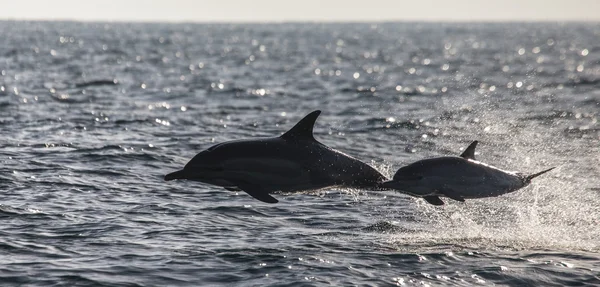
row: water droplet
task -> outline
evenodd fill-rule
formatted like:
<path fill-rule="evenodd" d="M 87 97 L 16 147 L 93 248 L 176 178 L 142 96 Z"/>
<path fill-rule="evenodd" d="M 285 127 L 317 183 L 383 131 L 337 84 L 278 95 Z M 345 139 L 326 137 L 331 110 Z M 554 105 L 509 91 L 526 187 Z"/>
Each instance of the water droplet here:
<path fill-rule="evenodd" d="M 583 56 L 587 56 L 589 54 L 589 50 L 587 49 L 585 49 L 581 51 L 581 55 Z"/>
<path fill-rule="evenodd" d="M 536 62 L 539 64 L 543 63 L 544 62 L 544 58 L 545 57 L 541 56 L 537 58 Z"/>

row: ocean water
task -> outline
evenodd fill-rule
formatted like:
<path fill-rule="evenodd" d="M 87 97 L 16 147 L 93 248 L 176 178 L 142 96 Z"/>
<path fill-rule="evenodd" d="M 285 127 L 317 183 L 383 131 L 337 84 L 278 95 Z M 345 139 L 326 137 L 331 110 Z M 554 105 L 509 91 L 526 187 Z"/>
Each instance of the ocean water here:
<path fill-rule="evenodd" d="M 397 23 L 373 24 L 269 24 L 257 25 L 60 23 L 56 22 L 0 22 L 0 230 L 0 286 L 531 286 L 600 286 L 600 23 L 564 24 L 447 24 Z M 554 166 L 558 169 L 536 179 L 530 186 L 505 196 L 459 202 L 448 200 L 444 207 L 434 207 L 421 200 L 393 192 L 328 189 L 319 192 L 275 195 L 281 202 L 271 206 L 246 195 L 199 183 L 182 181 L 164 182 L 163 175 L 181 167 L 198 152 L 221 141 L 281 135 L 309 111 L 322 110 L 314 135 L 321 142 L 370 163 L 389 177 L 402 165 L 428 157 L 459 154 L 472 140 L 479 140 L 477 159 L 503 168 L 528 173 Z"/>

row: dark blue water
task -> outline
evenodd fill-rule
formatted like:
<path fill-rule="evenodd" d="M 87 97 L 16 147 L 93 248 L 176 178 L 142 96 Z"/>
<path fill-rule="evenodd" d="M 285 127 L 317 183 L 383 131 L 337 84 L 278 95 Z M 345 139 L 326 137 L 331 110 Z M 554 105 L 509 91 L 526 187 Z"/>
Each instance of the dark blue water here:
<path fill-rule="evenodd" d="M 600 285 L 600 41 L 600 24 L 322 24 L 208 25 L 40 23 L 0 22 L 0 221 L 0 281 L 2 286 L 349 286 L 437 286 L 442 285 L 583 286 Z M 404 164 L 427 157 L 457 154 L 473 140 L 480 140 L 478 159 L 503 168 L 528 173 L 559 166 L 524 189 L 502 197 L 449 203 L 441 208 L 398 193 L 329 189 L 316 193 L 279 195 L 280 204 L 263 204 L 247 195 L 189 181 L 163 182 L 164 174 L 180 168 L 200 150 L 226 140 L 279 135 L 294 125 L 301 117 L 316 109 L 324 110 L 316 125 L 317 140 L 365 161 L 389 175 Z"/>

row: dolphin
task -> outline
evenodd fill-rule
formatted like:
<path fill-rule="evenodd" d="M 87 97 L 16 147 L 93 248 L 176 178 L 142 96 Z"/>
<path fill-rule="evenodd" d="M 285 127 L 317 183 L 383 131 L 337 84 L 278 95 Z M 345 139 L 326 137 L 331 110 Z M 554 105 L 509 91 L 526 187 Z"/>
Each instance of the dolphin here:
<path fill-rule="evenodd" d="M 555 168 L 553 167 L 537 173 L 526 175 L 516 172 L 505 171 L 475 160 L 475 148 L 479 141 L 473 141 L 459 157 L 453 156 L 448 156 L 421 160 L 400 168 L 395 174 L 392 180 L 382 183 L 380 187 L 393 189 L 417 197 L 421 197 L 429 203 L 435 205 L 441 205 L 445 203 L 440 199 L 441 195 L 462 202 L 466 199 L 493 197 L 516 191 L 530 184 L 532 179 L 545 173 Z"/>
<path fill-rule="evenodd" d="M 335 186 L 352 188 L 381 189 L 379 185 L 388 179 L 373 167 L 350 156 L 322 144 L 313 137 L 313 127 L 321 111 L 317 110 L 307 115 L 291 129 L 279 137 L 230 141 L 215 145 L 199 153 L 188 162 L 183 169 L 165 175 L 165 180 L 185 179 L 220 186 L 231 191 L 243 191 L 262 202 L 271 203 L 278 203 L 277 199 L 268 194 L 276 192 L 294 192 L 314 190 Z"/>

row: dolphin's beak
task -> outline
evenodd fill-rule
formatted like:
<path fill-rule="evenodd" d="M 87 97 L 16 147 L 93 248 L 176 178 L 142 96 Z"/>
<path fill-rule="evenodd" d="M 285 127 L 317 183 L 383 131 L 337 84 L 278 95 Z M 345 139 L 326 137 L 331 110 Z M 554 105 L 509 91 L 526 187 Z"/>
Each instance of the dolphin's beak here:
<path fill-rule="evenodd" d="M 186 179 L 187 172 L 184 170 L 181 170 L 167 174 L 164 178 L 165 181 L 168 181 L 178 179 Z"/>

